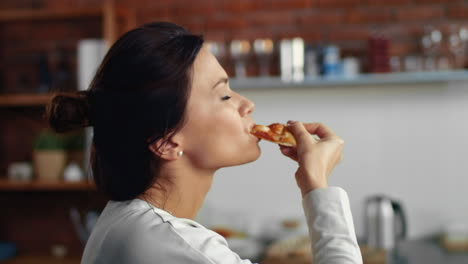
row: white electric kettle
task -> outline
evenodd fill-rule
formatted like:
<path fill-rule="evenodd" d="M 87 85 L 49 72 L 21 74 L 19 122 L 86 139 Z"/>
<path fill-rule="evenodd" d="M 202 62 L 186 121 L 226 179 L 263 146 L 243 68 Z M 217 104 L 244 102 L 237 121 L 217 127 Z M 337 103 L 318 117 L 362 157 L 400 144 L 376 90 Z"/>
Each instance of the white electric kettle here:
<path fill-rule="evenodd" d="M 369 248 L 390 250 L 394 248 L 400 240 L 405 239 L 407 235 L 407 224 L 404 209 L 400 203 L 384 195 L 377 195 L 368 198 L 366 201 L 365 212 L 365 237 L 366 243 Z"/>

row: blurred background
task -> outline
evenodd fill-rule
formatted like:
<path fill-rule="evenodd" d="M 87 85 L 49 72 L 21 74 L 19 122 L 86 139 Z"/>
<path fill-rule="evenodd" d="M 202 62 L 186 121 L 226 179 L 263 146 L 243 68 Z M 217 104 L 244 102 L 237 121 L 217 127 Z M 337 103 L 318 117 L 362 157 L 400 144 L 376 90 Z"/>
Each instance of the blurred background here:
<path fill-rule="evenodd" d="M 330 184 L 344 188 L 349 194 L 356 230 L 366 263 L 468 263 L 468 86 L 467 55 L 468 31 L 468 0 L 200 0 L 192 2 L 177 0 L 1 0 L 0 6 L 0 261 L 7 263 L 78 263 L 87 237 L 106 202 L 88 179 L 88 147 L 92 129 L 62 135 L 52 134 L 43 118 L 45 106 L 54 92 L 84 90 L 108 48 L 122 33 L 152 21 L 169 21 L 184 26 L 194 33 L 204 35 L 207 44 L 231 77 L 231 88 L 255 102 L 254 120 L 261 124 L 294 120 L 325 123 L 345 140 L 344 159 L 331 176 Z M 310 263 L 310 251 L 299 192 L 294 179 L 296 164 L 282 156 L 274 144 L 261 141 L 262 155 L 257 162 L 219 171 L 197 220 L 226 237 L 232 249 L 244 257 L 263 263 Z"/>

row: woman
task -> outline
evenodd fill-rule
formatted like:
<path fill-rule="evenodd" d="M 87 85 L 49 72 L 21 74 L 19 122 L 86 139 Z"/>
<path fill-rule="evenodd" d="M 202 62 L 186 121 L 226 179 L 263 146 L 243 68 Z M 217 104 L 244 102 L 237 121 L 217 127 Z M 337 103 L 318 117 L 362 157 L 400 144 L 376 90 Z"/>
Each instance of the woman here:
<path fill-rule="evenodd" d="M 92 165 L 93 175 L 98 188 L 110 198 L 87 243 L 82 260 L 86 264 L 111 263 L 249 263 L 230 250 L 224 238 L 193 221 L 211 185 L 214 173 L 220 168 L 248 163 L 256 160 L 260 154 L 257 138 L 249 133 L 254 122 L 250 116 L 254 109 L 254 103 L 230 90 L 227 75 L 215 58 L 203 44 L 203 39 L 172 23 L 152 23 L 126 33 L 113 45 L 104 59 L 88 91 L 70 95 L 56 96 L 49 107 L 49 122 L 55 130 L 61 132 L 90 125 L 94 127 Z M 279 147 L 282 153 L 298 162 L 299 166 L 295 176 L 303 197 L 303 204 L 309 227 L 314 253 L 314 263 L 362 263 L 346 194 L 341 188 L 328 187 L 326 179 L 340 159 L 343 141 L 324 125 L 313 123 L 290 122 L 289 126 L 297 141 L 297 148 Z M 317 141 L 310 134 L 317 134 L 321 139 Z"/>

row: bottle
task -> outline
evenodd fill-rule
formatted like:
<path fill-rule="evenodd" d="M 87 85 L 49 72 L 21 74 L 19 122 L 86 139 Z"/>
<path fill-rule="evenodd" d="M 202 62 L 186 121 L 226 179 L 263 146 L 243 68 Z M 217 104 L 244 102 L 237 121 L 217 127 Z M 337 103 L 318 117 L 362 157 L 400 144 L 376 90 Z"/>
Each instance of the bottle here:
<path fill-rule="evenodd" d="M 293 81 L 296 82 L 302 82 L 304 79 L 304 55 L 305 49 L 304 40 L 301 38 L 297 37 L 293 39 L 292 39 L 291 43 L 292 47 L 292 67 Z"/>
<path fill-rule="evenodd" d="M 379 34 L 375 33 L 375 34 L 371 36 L 368 40 L 368 47 L 369 67 L 369 71 L 375 73 L 386 73 L 391 71 L 389 50 L 390 48 L 390 40 L 383 34 Z"/>
<path fill-rule="evenodd" d="M 57 49 L 54 53 L 55 53 L 55 65 L 53 75 L 53 83 L 52 85 L 54 90 L 59 91 L 67 91 L 74 90 L 73 83 L 71 77 L 71 71 L 70 66 L 68 62 L 65 50 L 61 49 Z"/>
<path fill-rule="evenodd" d="M 318 60 L 318 52 L 312 47 L 311 46 L 307 46 L 305 52 L 305 60 L 304 62 L 305 76 L 311 79 L 313 79 L 317 78 L 320 73 L 319 71 Z"/>
<path fill-rule="evenodd" d="M 49 68 L 48 60 L 46 55 L 42 54 L 39 58 L 38 67 L 39 83 L 38 92 L 41 93 L 46 93 L 50 91 L 51 83 L 52 80 Z"/>
<path fill-rule="evenodd" d="M 323 48 L 323 73 L 326 78 L 332 78 L 339 77 L 341 74 L 340 50 L 337 46 L 333 45 L 329 45 Z"/>
<path fill-rule="evenodd" d="M 291 82 L 293 78 L 293 69 L 292 48 L 292 44 L 291 40 L 287 39 L 282 39 L 280 42 L 280 66 L 281 80 L 284 82 Z"/>

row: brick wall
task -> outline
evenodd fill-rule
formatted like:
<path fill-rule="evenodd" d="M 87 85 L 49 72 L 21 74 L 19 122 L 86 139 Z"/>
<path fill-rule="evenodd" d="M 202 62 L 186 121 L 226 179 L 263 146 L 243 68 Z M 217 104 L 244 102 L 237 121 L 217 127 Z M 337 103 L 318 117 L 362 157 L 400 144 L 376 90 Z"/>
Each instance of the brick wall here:
<path fill-rule="evenodd" d="M 174 0 L 153 1 L 143 0 L 138 1 L 130 0 L 123 0 L 118 3 L 123 6 L 136 7 L 138 15 L 138 23 L 144 23 L 156 20 L 167 20 L 179 23 L 196 32 L 201 32 L 209 39 L 229 41 L 234 38 L 243 38 L 252 39 L 266 36 L 278 39 L 285 37 L 300 36 L 310 43 L 335 43 L 343 47 L 345 53 L 362 54 L 369 36 L 375 31 L 386 33 L 393 41 L 391 54 L 400 55 L 419 51 L 418 39 L 422 32 L 423 26 L 428 24 L 440 27 L 445 31 L 451 23 L 468 25 L 468 1 L 462 0 L 254 0 L 199 0 L 197 4 L 187 5 L 188 1 Z"/>
<path fill-rule="evenodd" d="M 228 41 L 237 38 L 244 38 L 252 40 L 259 37 L 270 37 L 276 40 L 287 37 L 302 36 L 308 44 L 331 43 L 341 46 L 343 55 L 357 56 L 362 58 L 366 56 L 366 41 L 373 32 L 385 33 L 392 41 L 390 54 L 399 56 L 420 52 L 419 39 L 425 25 L 432 25 L 447 31 L 450 24 L 468 25 L 468 0 L 462 0 L 200 0 L 196 1 L 182 0 L 116 0 L 117 6 L 135 9 L 138 25 L 157 20 L 171 21 L 182 25 L 197 33 L 203 33 L 208 40 Z M 59 45 L 64 45 L 73 53 L 73 45 L 79 37 L 91 37 L 101 35 L 99 21 L 91 22 L 83 19 L 52 26 L 46 23 L 38 28 L 30 23 L 19 23 L 0 26 L 1 33 L 0 38 L 0 59 L 11 58 L 21 50 L 23 57 L 31 50 L 50 49 L 51 40 L 56 40 Z M 23 8 L 59 8 L 99 6 L 103 1 L 96 0 L 1 0 L 0 9 Z M 8 80 L 15 79 L 7 76 L 9 87 L 15 84 L 10 84 Z M 232 72 L 230 65 L 225 65 L 228 71 Z"/>

